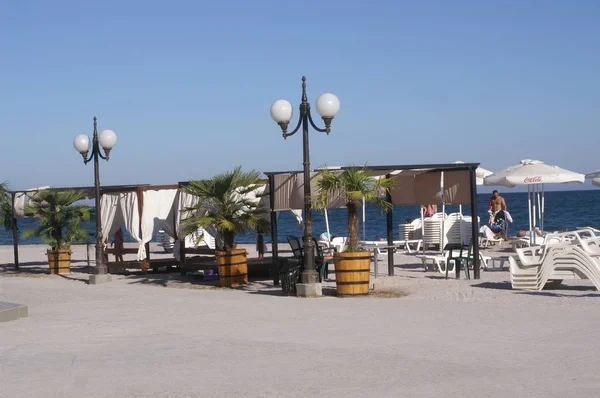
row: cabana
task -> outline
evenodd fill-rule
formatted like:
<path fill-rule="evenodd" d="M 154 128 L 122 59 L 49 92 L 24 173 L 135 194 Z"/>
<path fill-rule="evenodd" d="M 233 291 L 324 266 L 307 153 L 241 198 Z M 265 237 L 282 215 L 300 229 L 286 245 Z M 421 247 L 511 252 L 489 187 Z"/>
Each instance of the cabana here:
<path fill-rule="evenodd" d="M 160 227 L 177 240 L 179 232 L 179 210 L 184 203 L 180 202 L 179 184 L 175 185 L 130 185 L 108 186 L 101 187 L 100 211 L 102 231 L 102 236 L 106 238 L 111 237 L 123 224 L 127 231 L 138 244 L 138 248 L 125 249 L 124 254 L 136 254 L 136 261 L 110 262 L 106 264 L 109 269 L 136 268 L 142 268 L 142 262 L 146 259 L 151 267 L 179 265 L 178 259 L 164 259 L 150 260 L 149 242 Z M 31 196 L 43 189 L 50 187 L 43 187 L 24 191 L 10 191 L 14 215 L 12 233 L 13 231 L 14 260 L 15 268 L 19 269 L 18 246 L 19 241 L 18 224 L 18 218 L 25 217 L 24 210 Z M 60 191 L 73 190 L 84 190 L 88 199 L 95 199 L 95 187 L 65 187 L 52 189 Z M 114 253 L 114 249 L 107 249 L 106 253 Z"/>
<path fill-rule="evenodd" d="M 52 187 L 47 186 L 25 190 L 17 190 L 8 192 L 11 196 L 13 212 L 12 235 L 13 233 L 13 248 L 15 269 L 19 269 L 19 252 L 18 248 L 19 242 L 18 218 L 25 218 L 24 210 L 28 203 L 31 197 L 41 190 L 50 188 Z M 150 186 L 146 184 L 147 185 L 130 185 L 106 186 L 101 188 L 101 195 L 105 193 L 122 191 L 127 192 L 135 191 L 139 188 Z M 57 191 L 80 190 L 84 191 L 87 199 L 95 199 L 95 191 L 94 187 L 86 187 L 70 187 L 52 188 Z"/>
<path fill-rule="evenodd" d="M 477 177 L 476 173 L 479 163 L 451 163 L 446 164 L 397 165 L 387 166 L 367 166 L 368 172 L 374 177 L 390 178 L 395 181 L 394 187 L 387 196 L 387 201 L 394 205 L 405 206 L 409 205 L 436 204 L 470 205 L 473 218 L 471 235 L 473 240 L 474 278 L 479 280 L 479 255 L 477 211 Z M 278 264 L 277 213 L 284 210 L 296 210 L 304 208 L 303 181 L 303 171 L 277 171 L 264 173 L 269 178 L 272 249 L 274 263 Z M 393 210 L 387 213 L 387 240 L 388 246 L 393 246 Z M 388 250 L 388 273 L 391 277 L 394 273 L 393 250 Z M 331 198 L 328 208 L 336 208 L 342 205 L 338 198 Z M 318 175 L 318 171 L 312 171 L 311 180 Z M 278 275 L 274 272 L 274 282 L 278 283 Z M 316 187 L 312 184 L 311 191 L 316 193 Z M 349 167 L 340 167 L 340 171 Z"/>
<path fill-rule="evenodd" d="M 106 238 L 113 236 L 119 228 L 124 227 L 137 244 L 138 248 L 126 248 L 122 254 L 137 254 L 134 261 L 109 262 L 105 265 L 110 269 L 143 268 L 145 261 L 150 268 L 156 269 L 162 266 L 180 266 L 183 274 L 188 270 L 211 269 L 215 267 L 214 261 L 205 261 L 201 258 L 186 262 L 186 254 L 203 255 L 215 255 L 215 249 L 199 247 L 185 247 L 185 238 L 182 234 L 181 220 L 186 217 L 184 209 L 196 203 L 198 199 L 181 191 L 181 187 L 190 183 L 182 182 L 174 185 L 126 185 L 101 187 L 100 209 L 102 236 Z M 14 216 L 13 229 L 14 260 L 15 268 L 19 269 L 18 246 L 19 241 L 18 218 L 25 217 L 24 210 L 31 196 L 43 189 L 47 189 L 51 187 L 41 187 L 23 191 L 10 191 Z M 160 228 L 175 241 L 174 259 L 151 259 L 149 244 Z M 267 210 L 269 194 L 266 190 L 266 180 L 261 180 L 255 191 L 249 194 Z M 95 199 L 95 187 L 65 187 L 63 188 L 51 188 L 59 191 L 74 190 L 84 190 L 87 199 Z M 106 254 L 114 254 L 116 249 L 105 249 Z M 206 227 L 207 232 L 214 236 L 216 232 Z"/>

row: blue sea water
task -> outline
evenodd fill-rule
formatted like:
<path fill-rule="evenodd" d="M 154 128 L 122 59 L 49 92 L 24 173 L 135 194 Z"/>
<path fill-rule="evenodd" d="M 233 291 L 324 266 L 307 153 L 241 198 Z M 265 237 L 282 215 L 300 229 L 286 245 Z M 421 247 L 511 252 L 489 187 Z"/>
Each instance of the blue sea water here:
<path fill-rule="evenodd" d="M 592 226 L 600 229 L 600 190 L 591 190 L 587 191 L 564 191 L 546 192 L 545 197 L 546 210 L 544 219 L 546 231 L 570 230 L 583 226 Z M 509 227 L 509 235 L 514 235 L 519 229 L 528 229 L 527 193 L 515 193 L 508 191 L 500 193 L 505 199 L 511 215 L 515 221 Z M 372 205 L 367 205 L 365 229 L 366 233 L 366 240 L 377 240 L 386 236 L 386 214 Z M 285 242 L 288 235 L 301 236 L 302 232 L 295 218 L 290 212 L 285 211 L 280 213 L 278 220 L 278 238 L 279 242 Z M 331 234 L 335 236 L 347 236 L 347 209 L 332 209 L 328 214 Z M 419 206 L 395 206 L 393 210 L 394 228 L 394 238 L 398 237 L 398 225 L 404 223 L 406 219 L 413 219 L 419 217 Z M 482 223 L 488 222 L 487 205 L 491 194 L 478 194 L 478 212 Z M 321 212 L 313 211 L 313 229 L 316 237 L 326 230 L 324 216 Z M 32 219 L 19 219 L 19 231 L 24 231 L 35 226 L 36 221 Z M 12 245 L 12 234 L 0 229 L 0 245 Z M 253 233 L 238 236 L 237 243 L 255 243 L 256 239 Z M 38 239 L 26 239 L 20 238 L 20 244 L 38 244 L 43 243 Z M 458 206 L 446 206 L 446 213 L 458 212 Z M 86 228 L 93 234 L 96 225 L 92 222 L 86 224 Z M 463 214 L 471 214 L 470 206 L 463 206 Z M 125 241 L 134 242 L 129 235 L 125 232 Z M 362 238 L 363 227 L 361 223 L 359 230 Z M 270 243 L 270 234 L 264 239 Z M 441 206 L 437 209 L 441 212 Z"/>

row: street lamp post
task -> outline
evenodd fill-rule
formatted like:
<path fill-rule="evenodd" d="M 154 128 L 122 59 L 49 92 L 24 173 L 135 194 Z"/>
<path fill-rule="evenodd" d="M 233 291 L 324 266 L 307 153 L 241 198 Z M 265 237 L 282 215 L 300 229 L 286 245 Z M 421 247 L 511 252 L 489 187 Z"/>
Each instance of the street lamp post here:
<path fill-rule="evenodd" d="M 85 165 L 94 160 L 94 177 L 95 199 L 96 233 L 96 267 L 94 273 L 90 278 L 90 282 L 97 283 L 108 281 L 107 269 L 104 263 L 102 230 L 100 204 L 100 188 L 99 165 L 99 158 L 108 161 L 110 152 L 117 141 L 117 135 L 111 130 L 103 130 L 99 135 L 97 131 L 97 118 L 94 116 L 93 121 L 94 125 L 93 136 L 91 143 L 91 154 L 90 151 L 90 140 L 88 136 L 84 134 L 77 135 L 73 142 L 75 148 L 83 157 Z M 100 150 L 101 146 L 104 150 L 104 156 Z"/>
<path fill-rule="evenodd" d="M 325 123 L 325 128 L 320 128 L 316 126 L 312 118 L 310 105 L 307 100 L 306 87 L 306 77 L 302 76 L 302 96 L 298 123 L 293 131 L 288 133 L 287 129 L 293 114 L 292 104 L 286 100 L 278 100 L 271 105 L 270 112 L 272 119 L 281 127 L 284 139 L 295 134 L 302 125 L 303 139 L 303 163 L 304 185 L 304 218 L 303 248 L 304 268 L 301 277 L 301 284 L 318 284 L 318 275 L 315 269 L 314 247 L 311 211 L 310 159 L 309 154 L 309 123 L 316 131 L 330 133 L 331 122 L 340 109 L 339 99 L 334 94 L 328 93 L 322 94 L 316 101 L 317 111 Z"/>

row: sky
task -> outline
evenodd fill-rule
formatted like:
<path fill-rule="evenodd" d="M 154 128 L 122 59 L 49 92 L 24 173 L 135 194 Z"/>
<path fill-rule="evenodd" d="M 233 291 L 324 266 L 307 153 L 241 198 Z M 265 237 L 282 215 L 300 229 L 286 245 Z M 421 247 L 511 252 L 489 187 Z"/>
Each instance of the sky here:
<path fill-rule="evenodd" d="M 280 128 L 269 117 L 269 107 L 276 99 L 289 99 L 296 109 L 301 95 L 301 77 L 306 74 L 309 100 L 312 104 L 321 93 L 332 92 L 340 98 L 341 110 L 333 121 L 331 135 L 310 131 L 311 166 L 444 163 L 456 161 L 477 162 L 490 171 L 500 170 L 529 157 L 583 173 L 600 168 L 598 153 L 600 117 L 600 1 L 399 1 L 266 0 L 242 1 L 125 1 L 0 0 L 0 181 L 8 181 L 13 190 L 42 186 L 80 186 L 93 184 L 93 165 L 85 165 L 71 144 L 76 134 L 92 134 L 92 117 L 98 116 L 99 130 L 113 129 L 119 138 L 108 162 L 101 162 L 101 184 L 168 184 L 209 177 L 237 166 L 262 171 L 297 170 L 302 168 L 302 135 L 282 139 Z"/>

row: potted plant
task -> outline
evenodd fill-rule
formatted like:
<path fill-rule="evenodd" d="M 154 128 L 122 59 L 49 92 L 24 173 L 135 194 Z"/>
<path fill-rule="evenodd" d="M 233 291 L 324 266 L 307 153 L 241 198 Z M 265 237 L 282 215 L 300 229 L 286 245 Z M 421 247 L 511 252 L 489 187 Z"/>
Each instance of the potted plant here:
<path fill-rule="evenodd" d="M 359 219 L 358 215 L 361 199 L 373 203 L 386 211 L 391 210 L 391 204 L 382 197 L 392 186 L 391 180 L 384 178 L 375 179 L 368 174 L 366 167 L 353 167 L 340 171 L 322 169 L 317 178 L 318 193 L 317 198 L 317 207 L 326 208 L 330 195 L 343 195 L 348 213 L 348 243 L 345 253 L 334 253 L 334 258 L 336 274 L 336 282 L 338 295 L 356 295 L 368 293 L 370 272 L 370 252 L 361 250 L 359 246 Z"/>
<path fill-rule="evenodd" d="M 216 243 L 217 247 L 216 256 L 220 281 L 220 285 L 224 287 L 233 287 L 248 282 L 246 250 L 236 248 L 235 239 L 236 235 L 259 228 L 265 231 L 269 229 L 269 224 L 262 216 L 265 212 L 259 205 L 259 200 L 250 194 L 258 188 L 260 175 L 258 171 L 243 172 L 241 167 L 236 167 L 233 171 L 220 174 L 208 180 L 192 181 L 186 186 L 182 187 L 182 191 L 198 198 L 198 203 L 183 210 L 186 215 L 182 223 L 184 232 L 186 236 L 197 231 L 201 227 L 214 229 L 216 233 Z M 198 237 L 197 242 L 203 239 L 203 233 Z"/>
<path fill-rule="evenodd" d="M 36 228 L 25 231 L 24 237 L 39 237 L 51 247 L 47 252 L 50 273 L 70 273 L 71 244 L 77 241 L 85 240 L 89 234 L 81 224 L 90 220 L 91 210 L 90 206 L 74 204 L 79 201 L 86 198 L 85 192 L 80 190 L 71 190 L 61 191 L 48 189 L 40 191 L 31 197 L 30 202 L 25 209 L 25 216 L 37 218 L 38 224 Z"/>

